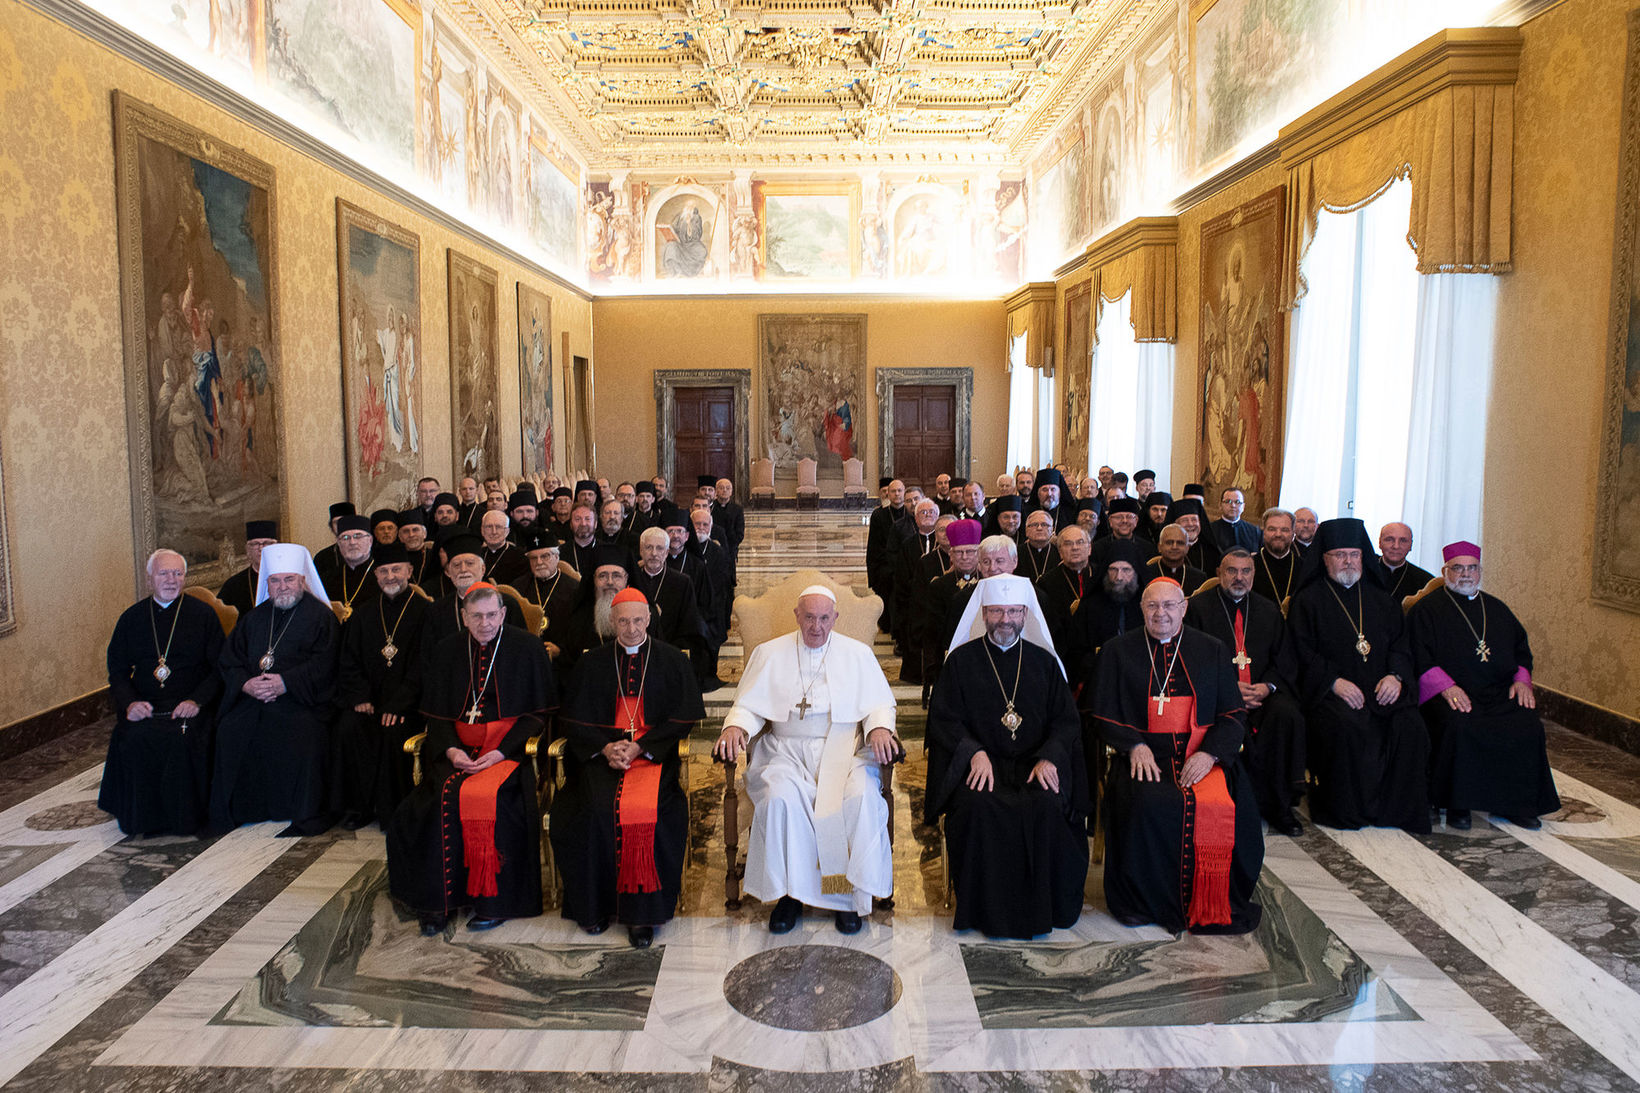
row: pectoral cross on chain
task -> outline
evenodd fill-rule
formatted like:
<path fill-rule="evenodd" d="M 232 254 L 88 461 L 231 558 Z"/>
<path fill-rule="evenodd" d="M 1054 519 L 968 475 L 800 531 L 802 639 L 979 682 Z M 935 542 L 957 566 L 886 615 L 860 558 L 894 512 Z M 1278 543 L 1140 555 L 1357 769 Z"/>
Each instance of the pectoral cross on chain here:
<path fill-rule="evenodd" d="M 1481 662 L 1488 662 L 1490 657 L 1490 648 L 1484 640 L 1480 640 L 1477 645 L 1476 652 Z"/>
<path fill-rule="evenodd" d="M 808 712 L 812 707 L 805 694 L 795 708 L 799 719 L 806 719 Z"/>
<path fill-rule="evenodd" d="M 1244 651 L 1238 651 L 1236 655 L 1232 658 L 1232 663 L 1238 670 L 1247 668 L 1251 665 L 1251 660 Z"/>
<path fill-rule="evenodd" d="M 1158 716 L 1163 716 L 1165 713 L 1165 706 L 1172 696 L 1162 695 L 1155 696 Z"/>

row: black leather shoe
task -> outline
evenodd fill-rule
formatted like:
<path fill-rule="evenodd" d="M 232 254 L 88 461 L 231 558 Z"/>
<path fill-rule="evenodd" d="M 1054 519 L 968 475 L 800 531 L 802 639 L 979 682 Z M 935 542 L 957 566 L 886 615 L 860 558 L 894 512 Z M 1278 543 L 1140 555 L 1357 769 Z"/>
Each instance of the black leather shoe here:
<path fill-rule="evenodd" d="M 582 925 L 583 930 L 589 935 L 596 936 L 601 934 L 607 930 L 609 926 L 609 921 L 606 917 L 591 924 Z"/>
<path fill-rule="evenodd" d="M 1302 824 L 1290 809 L 1270 821 L 1270 827 L 1280 834 L 1290 837 L 1297 837 L 1303 834 L 1304 829 Z"/>
<path fill-rule="evenodd" d="M 467 928 L 469 932 L 480 932 L 494 929 L 503 923 L 506 919 L 498 917 L 474 917 L 468 921 Z"/>
<path fill-rule="evenodd" d="M 1450 829 L 1468 831 L 1472 826 L 1471 810 L 1448 809 L 1446 822 Z"/>
<path fill-rule="evenodd" d="M 770 914 L 769 929 L 772 934 L 782 934 L 792 931 L 801 916 L 803 904 L 790 896 L 783 896 L 777 902 Z"/>
<path fill-rule="evenodd" d="M 628 926 L 629 944 L 636 949 L 647 949 L 653 944 L 654 928 L 650 926 Z"/>
<path fill-rule="evenodd" d="M 358 831 L 372 822 L 372 818 L 358 813 L 349 812 L 341 820 L 338 825 L 345 831 Z"/>
<path fill-rule="evenodd" d="M 1539 830 L 1542 826 L 1540 818 L 1536 816 L 1509 816 L 1504 818 L 1509 822 L 1526 830 Z"/>
<path fill-rule="evenodd" d="M 431 938 L 439 935 L 446 929 L 447 919 L 442 916 L 422 916 L 420 920 L 420 930 L 421 936 Z"/>
<path fill-rule="evenodd" d="M 863 923 L 861 916 L 857 913 L 852 911 L 836 911 L 835 916 L 835 925 L 838 932 L 845 935 L 857 934 L 862 929 Z"/>

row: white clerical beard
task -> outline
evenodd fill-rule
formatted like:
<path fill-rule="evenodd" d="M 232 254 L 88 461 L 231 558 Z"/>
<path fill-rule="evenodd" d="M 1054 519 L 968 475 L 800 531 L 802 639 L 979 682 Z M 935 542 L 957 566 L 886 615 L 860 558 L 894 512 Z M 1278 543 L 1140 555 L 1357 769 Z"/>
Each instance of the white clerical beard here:
<path fill-rule="evenodd" d="M 612 605 L 616 593 L 600 591 L 597 595 L 594 606 L 594 618 L 595 630 L 600 638 L 605 639 L 613 637 Z"/>

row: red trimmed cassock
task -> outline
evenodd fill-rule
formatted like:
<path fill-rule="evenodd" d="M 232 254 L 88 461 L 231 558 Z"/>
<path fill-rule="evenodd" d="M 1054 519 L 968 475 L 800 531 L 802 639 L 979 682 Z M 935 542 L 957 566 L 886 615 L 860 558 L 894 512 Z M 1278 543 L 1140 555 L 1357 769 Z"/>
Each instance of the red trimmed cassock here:
<path fill-rule="evenodd" d="M 440 919 L 470 905 L 476 918 L 517 918 L 541 914 L 540 819 L 533 768 L 524 757 L 525 742 L 545 730 L 545 720 L 558 704 L 551 662 L 539 638 L 508 624 L 485 646 L 465 632 L 443 639 L 428 660 L 429 673 L 423 682 L 422 701 L 428 734 L 423 746 L 423 781 L 397 809 L 386 831 L 391 894 L 424 918 Z M 461 747 L 472 760 L 499 749 L 505 759 L 474 775 L 457 771 L 446 754 L 448 748 Z"/>
<path fill-rule="evenodd" d="M 656 926 L 673 918 L 681 885 L 688 834 L 688 804 L 679 782 L 678 745 L 705 713 L 689 659 L 671 645 L 648 638 L 631 653 L 615 642 L 592 648 L 580 658 L 567 686 L 571 697 L 559 721 L 566 740 L 567 785 L 553 803 L 550 832 L 555 859 L 564 884 L 563 915 L 587 929 L 614 918 L 628 926 Z M 600 752 L 609 743 L 634 738 L 643 753 L 625 772 L 612 768 Z"/>
<path fill-rule="evenodd" d="M 1239 758 L 1245 731 L 1245 712 L 1229 650 L 1216 639 L 1186 626 L 1168 643 L 1157 642 L 1141 629 L 1108 641 L 1100 654 L 1093 710 L 1099 735 L 1122 755 L 1111 761 L 1103 803 L 1107 835 L 1104 886 L 1108 910 L 1123 925 L 1157 924 L 1172 932 L 1228 934 L 1249 932 L 1258 925 L 1263 909 L 1252 899 L 1263 861 L 1262 827 L 1252 784 Z M 1148 745 L 1162 774 L 1159 781 L 1135 781 L 1126 757 L 1138 744 Z M 1201 750 L 1217 760 L 1205 778 L 1188 788 L 1179 786 L 1179 773 L 1187 758 Z"/>

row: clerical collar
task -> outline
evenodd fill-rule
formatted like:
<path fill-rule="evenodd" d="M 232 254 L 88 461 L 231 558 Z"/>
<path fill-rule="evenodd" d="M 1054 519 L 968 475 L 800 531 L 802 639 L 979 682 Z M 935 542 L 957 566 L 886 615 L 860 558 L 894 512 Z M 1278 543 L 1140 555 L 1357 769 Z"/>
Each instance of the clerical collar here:
<path fill-rule="evenodd" d="M 1019 644 L 1020 638 L 1016 636 L 1016 638 L 1006 646 L 998 644 L 987 635 L 986 640 L 990 642 L 997 649 L 1002 652 L 1008 652 L 1015 646 Z"/>
<path fill-rule="evenodd" d="M 1383 563 L 1390 572 L 1395 572 L 1407 565 L 1408 564 L 1405 560 L 1399 565 L 1392 565 L 1386 561 Z"/>
<path fill-rule="evenodd" d="M 1290 547 L 1286 553 L 1276 554 L 1269 552 L 1268 548 L 1263 548 L 1268 555 L 1268 556 L 1277 560 L 1284 560 L 1290 556 L 1292 552 Z"/>
<path fill-rule="evenodd" d="M 626 655 L 630 656 L 637 655 L 643 647 L 643 642 L 635 646 L 629 646 L 623 645 L 621 646 Z"/>
<path fill-rule="evenodd" d="M 652 572 L 648 570 L 647 566 L 642 567 L 645 574 L 652 577 L 656 577 L 660 576 L 662 571 L 664 571 L 666 567 L 663 559 L 662 565 L 659 570 Z"/>
<path fill-rule="evenodd" d="M 175 597 L 172 601 L 160 601 L 156 595 L 153 599 L 156 605 L 162 610 L 168 609 L 176 601 Z"/>

